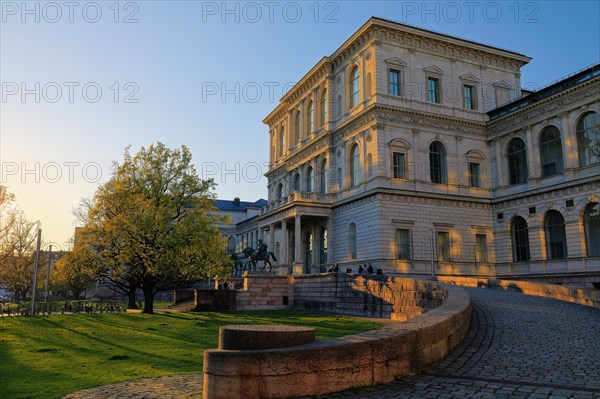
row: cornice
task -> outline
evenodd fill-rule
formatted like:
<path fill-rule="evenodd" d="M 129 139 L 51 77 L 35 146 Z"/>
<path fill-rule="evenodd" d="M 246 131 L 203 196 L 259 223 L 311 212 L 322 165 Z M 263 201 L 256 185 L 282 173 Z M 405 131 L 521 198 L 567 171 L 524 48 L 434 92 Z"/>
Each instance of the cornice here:
<path fill-rule="evenodd" d="M 511 113 L 495 120 L 487 123 L 488 133 L 491 136 L 500 133 L 509 133 L 516 129 L 532 124 L 534 120 L 554 113 L 582 100 L 587 99 L 598 101 L 600 88 L 600 78 L 599 78 L 571 88 Z"/>
<path fill-rule="evenodd" d="M 377 26 L 372 29 L 374 29 L 376 38 L 387 44 L 396 46 L 400 45 L 407 48 L 416 49 L 438 55 L 448 58 L 461 60 L 481 65 L 490 65 L 513 72 L 519 72 L 521 66 L 527 63 L 530 58 L 522 56 L 517 58 L 512 56 L 503 55 L 501 50 L 495 50 L 486 48 L 486 50 L 479 49 L 477 45 L 469 43 L 461 44 L 450 41 L 445 37 L 442 39 L 419 33 L 412 33 L 384 26 Z"/>
<path fill-rule="evenodd" d="M 398 108 L 389 106 L 373 105 L 354 118 L 350 120 L 335 130 L 335 137 L 342 138 L 365 127 L 374 121 L 385 124 L 393 123 L 406 126 L 414 129 L 417 127 L 442 130 L 449 132 L 457 133 L 485 138 L 485 124 L 480 122 L 476 122 L 433 114 Z"/>

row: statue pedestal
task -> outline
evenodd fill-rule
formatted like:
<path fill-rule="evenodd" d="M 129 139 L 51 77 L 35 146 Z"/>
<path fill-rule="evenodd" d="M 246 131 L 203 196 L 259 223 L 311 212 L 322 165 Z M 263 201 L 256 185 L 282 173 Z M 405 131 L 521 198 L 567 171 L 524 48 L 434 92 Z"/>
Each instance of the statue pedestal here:
<path fill-rule="evenodd" d="M 278 274 L 274 271 L 246 271 L 244 274 L 244 276 L 274 276 Z"/>

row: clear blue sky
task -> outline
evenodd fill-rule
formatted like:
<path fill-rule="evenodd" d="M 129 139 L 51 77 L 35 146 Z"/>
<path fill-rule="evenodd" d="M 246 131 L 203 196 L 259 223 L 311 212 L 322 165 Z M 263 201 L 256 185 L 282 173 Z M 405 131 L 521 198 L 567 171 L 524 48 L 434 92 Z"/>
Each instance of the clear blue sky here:
<path fill-rule="evenodd" d="M 288 87 L 303 76 L 320 58 L 333 52 L 371 16 L 378 16 L 522 53 L 534 58 L 522 71 L 523 86 L 542 86 L 600 60 L 600 10 L 598 1 L 467 2 L 379 1 L 222 2 L 190 1 L 76 2 L 72 3 L 1 1 L 0 31 L 0 79 L 2 83 L 0 119 L 0 182 L 16 195 L 19 206 L 32 218 L 41 221 L 45 240 L 63 247 L 74 229 L 72 210 L 82 197 L 92 196 L 97 186 L 109 178 L 111 161 L 121 159 L 125 147 L 131 144 L 133 152 L 158 140 L 173 148 L 183 144 L 191 148 L 199 175 L 216 178 L 218 198 L 226 199 L 238 196 L 247 201 L 267 196 L 265 173 L 268 156 L 268 129 L 261 123 Z"/>

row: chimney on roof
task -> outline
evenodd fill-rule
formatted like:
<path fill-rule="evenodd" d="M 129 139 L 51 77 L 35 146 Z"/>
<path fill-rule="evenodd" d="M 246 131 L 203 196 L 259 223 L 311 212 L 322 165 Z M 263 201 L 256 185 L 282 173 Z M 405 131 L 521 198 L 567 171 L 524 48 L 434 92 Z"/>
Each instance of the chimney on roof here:
<path fill-rule="evenodd" d="M 239 206 L 240 204 L 240 199 L 239 197 L 235 197 L 233 201 L 233 202 L 235 206 Z"/>

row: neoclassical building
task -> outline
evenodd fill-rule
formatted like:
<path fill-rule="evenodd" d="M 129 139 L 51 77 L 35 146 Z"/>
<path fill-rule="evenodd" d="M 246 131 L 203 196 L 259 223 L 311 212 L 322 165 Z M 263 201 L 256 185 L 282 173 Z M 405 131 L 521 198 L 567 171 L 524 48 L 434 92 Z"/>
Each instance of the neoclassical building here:
<path fill-rule="evenodd" d="M 535 92 L 521 90 L 520 68 L 532 59 L 522 54 L 378 18 L 371 18 L 331 55 L 322 59 L 281 99 L 279 104 L 264 120 L 270 134 L 270 167 L 268 171 L 268 203 L 252 221 L 253 231 L 273 249 L 279 260 L 279 273 L 316 274 L 335 262 L 343 270 L 368 263 L 386 273 L 445 274 L 532 278 L 599 286 L 600 274 L 600 65 L 594 65 Z"/>

